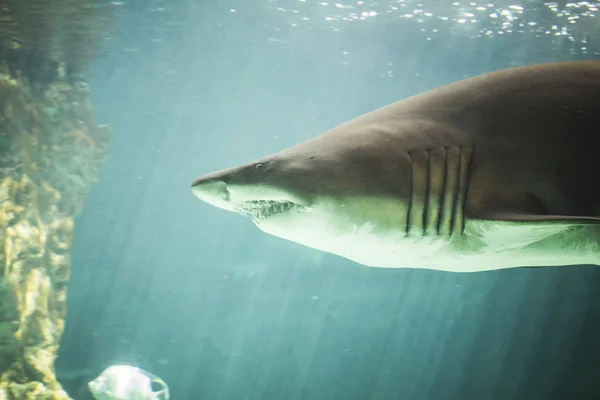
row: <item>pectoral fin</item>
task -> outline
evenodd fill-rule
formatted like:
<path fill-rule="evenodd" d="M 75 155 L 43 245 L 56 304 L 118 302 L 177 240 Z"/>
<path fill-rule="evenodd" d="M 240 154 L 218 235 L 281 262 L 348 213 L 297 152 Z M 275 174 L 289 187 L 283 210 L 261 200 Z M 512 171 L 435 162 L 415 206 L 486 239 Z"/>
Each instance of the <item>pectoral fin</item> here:
<path fill-rule="evenodd" d="M 492 221 L 521 222 L 531 224 L 540 223 L 544 224 L 553 223 L 577 225 L 600 224 L 600 216 L 581 216 L 559 215 L 539 215 L 531 214 L 509 213 L 494 213 L 485 218 Z"/>
<path fill-rule="evenodd" d="M 471 223 L 472 233 L 479 238 L 483 245 L 489 250 L 496 252 L 503 252 L 517 250 L 571 229 L 586 225 L 600 224 L 600 217 L 590 216 L 541 215 L 506 213 L 497 213 L 489 216 L 486 220 L 476 220 Z"/>

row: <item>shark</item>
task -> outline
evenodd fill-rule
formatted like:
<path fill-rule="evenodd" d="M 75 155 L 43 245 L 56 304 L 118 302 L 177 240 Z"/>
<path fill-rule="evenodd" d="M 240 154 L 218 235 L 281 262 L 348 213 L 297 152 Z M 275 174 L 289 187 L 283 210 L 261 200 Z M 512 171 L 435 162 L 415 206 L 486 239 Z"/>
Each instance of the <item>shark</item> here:
<path fill-rule="evenodd" d="M 197 198 L 213 206 L 250 217 L 259 230 L 307 247 L 343 257 L 368 267 L 429 269 L 456 272 L 474 272 L 520 267 L 543 267 L 591 264 L 600 265 L 600 61 L 574 61 L 528 65 L 489 72 L 445 85 L 366 113 L 299 144 L 246 164 L 208 173 L 192 181 L 191 190 Z"/>

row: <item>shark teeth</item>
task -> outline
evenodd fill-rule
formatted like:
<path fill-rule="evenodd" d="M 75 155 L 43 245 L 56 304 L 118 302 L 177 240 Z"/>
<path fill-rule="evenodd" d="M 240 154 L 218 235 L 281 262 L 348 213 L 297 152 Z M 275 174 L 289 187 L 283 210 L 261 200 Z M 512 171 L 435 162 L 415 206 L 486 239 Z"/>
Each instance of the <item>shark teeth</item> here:
<path fill-rule="evenodd" d="M 295 203 L 288 201 L 262 200 L 254 200 L 243 203 L 239 206 L 237 211 L 244 216 L 250 216 L 254 222 L 259 222 L 273 215 L 288 211 L 297 206 Z"/>

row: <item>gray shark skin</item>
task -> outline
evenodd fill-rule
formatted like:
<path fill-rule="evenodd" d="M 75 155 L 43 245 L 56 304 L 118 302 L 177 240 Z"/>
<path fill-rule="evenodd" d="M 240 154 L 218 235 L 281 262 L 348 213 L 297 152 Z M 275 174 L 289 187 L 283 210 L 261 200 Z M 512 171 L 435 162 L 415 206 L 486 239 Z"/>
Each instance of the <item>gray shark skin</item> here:
<path fill-rule="evenodd" d="M 196 197 L 217 207 L 250 216 L 256 225 L 265 232 L 309 247 L 341 256 L 367 266 L 394 268 L 421 268 L 460 272 L 472 272 L 513 267 L 600 264 L 600 62 L 587 61 L 544 64 L 513 68 L 480 75 L 422 93 L 365 114 L 298 145 L 247 164 L 203 175 L 192 182 L 192 191 Z"/>

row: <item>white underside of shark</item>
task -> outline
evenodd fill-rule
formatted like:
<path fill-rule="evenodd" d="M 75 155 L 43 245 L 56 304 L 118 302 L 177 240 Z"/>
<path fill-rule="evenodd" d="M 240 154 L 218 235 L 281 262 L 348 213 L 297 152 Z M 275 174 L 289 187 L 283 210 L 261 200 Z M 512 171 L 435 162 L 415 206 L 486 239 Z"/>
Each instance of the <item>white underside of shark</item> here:
<path fill-rule="evenodd" d="M 310 216 L 306 215 L 294 222 L 280 223 L 266 220 L 261 223 L 256 223 L 257 227 L 265 232 L 317 250 L 332 253 L 369 267 L 390 268 L 414 268 L 456 272 L 475 272 L 520 267 L 559 266 L 577 264 L 596 264 L 600 262 L 597 244 L 600 240 L 600 229 L 594 226 L 563 225 L 554 223 L 532 226 L 496 221 L 467 221 L 464 236 L 459 240 L 451 240 L 434 236 L 428 237 L 418 236 L 408 237 L 402 232 L 378 232 L 375 224 L 367 222 L 359 226 L 355 225 L 349 229 L 334 235 L 319 233 L 328 231 L 329 225 L 326 218 L 316 213 Z M 567 243 L 580 243 L 575 253 L 564 248 Z"/>

